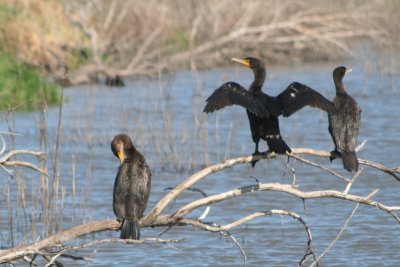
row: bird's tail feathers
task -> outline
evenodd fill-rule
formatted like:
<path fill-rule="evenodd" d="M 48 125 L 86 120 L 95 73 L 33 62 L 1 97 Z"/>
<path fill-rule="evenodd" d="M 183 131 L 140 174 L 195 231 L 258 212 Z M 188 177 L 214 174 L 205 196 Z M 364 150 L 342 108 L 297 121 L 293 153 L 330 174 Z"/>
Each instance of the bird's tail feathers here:
<path fill-rule="evenodd" d="M 139 240 L 140 236 L 140 230 L 138 221 L 129 221 L 125 219 L 122 226 L 120 236 L 121 239 L 132 239 Z"/>
<path fill-rule="evenodd" d="M 286 152 L 291 153 L 292 151 L 282 138 L 266 138 L 266 139 L 269 149 L 270 152 L 274 152 L 278 154 L 286 154 Z"/>
<path fill-rule="evenodd" d="M 355 171 L 355 172 L 358 171 L 358 166 L 359 164 L 357 159 L 356 152 L 345 152 L 345 151 L 340 154 L 342 154 L 342 158 L 343 166 L 346 170 L 350 172 Z"/>

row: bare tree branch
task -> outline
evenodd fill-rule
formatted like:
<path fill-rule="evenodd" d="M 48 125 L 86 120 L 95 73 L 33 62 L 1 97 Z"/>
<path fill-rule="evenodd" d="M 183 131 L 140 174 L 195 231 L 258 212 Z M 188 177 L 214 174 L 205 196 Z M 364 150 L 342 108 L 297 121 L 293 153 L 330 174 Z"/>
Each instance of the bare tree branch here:
<path fill-rule="evenodd" d="M 307 231 L 308 239 L 308 243 L 306 252 L 299 264 L 303 264 L 311 254 L 316 262 L 315 256 L 311 248 L 311 233 L 307 226 L 300 216 L 293 212 L 280 210 L 273 210 L 265 212 L 255 212 L 247 216 L 225 225 L 209 224 L 186 217 L 190 212 L 201 207 L 206 206 L 223 201 L 249 193 L 260 191 L 272 191 L 285 193 L 303 200 L 309 199 L 330 198 L 345 200 L 374 207 L 386 212 L 395 218 L 397 222 L 400 222 L 400 216 L 396 213 L 400 210 L 400 206 L 389 206 L 371 199 L 372 195 L 378 192 L 378 189 L 366 197 L 350 194 L 348 192 L 362 170 L 355 174 L 349 182 L 343 192 L 332 190 L 323 190 L 306 192 L 298 189 L 293 185 L 289 184 L 272 183 L 256 184 L 241 187 L 217 194 L 200 198 L 189 203 L 169 214 L 164 215 L 160 215 L 167 205 L 180 194 L 194 184 L 210 174 L 240 163 L 248 163 L 255 159 L 270 159 L 277 155 L 271 154 L 268 155 L 240 157 L 210 166 L 194 174 L 180 184 L 176 186 L 161 199 L 153 208 L 148 215 L 142 218 L 139 223 L 143 227 L 167 227 L 188 225 L 192 225 L 211 232 L 226 232 L 237 226 L 259 217 L 274 214 L 289 216 L 294 218 L 302 223 Z M 55 260 L 58 253 L 63 253 L 76 247 L 62 247 L 63 243 L 87 234 L 102 231 L 116 230 L 120 229 L 120 223 L 116 220 L 104 220 L 76 226 L 68 230 L 62 231 L 44 239 L 31 244 L 19 246 L 4 250 L 0 250 L 0 263 L 4 263 L 27 256 L 36 254 L 41 255 L 46 255 L 48 248 L 58 248 L 52 252 L 50 261 Z M 307 154 L 322 156 L 329 156 L 329 153 L 324 151 L 315 151 L 308 149 L 293 149 L 293 154 L 307 152 Z M 95 241 L 82 246 L 92 246 L 106 241 Z M 388 168 L 382 165 L 377 168 L 385 172 Z M 116 241 L 119 242 L 132 242 L 130 241 Z M 143 241 L 131 241 L 134 243 Z"/>
<path fill-rule="evenodd" d="M 347 194 L 333 190 L 326 190 L 305 192 L 294 188 L 291 184 L 269 183 L 265 184 L 258 184 L 241 187 L 233 190 L 200 199 L 192 202 L 184 206 L 168 216 L 175 219 L 183 217 L 190 212 L 200 207 L 223 201 L 247 193 L 251 193 L 257 191 L 273 191 L 287 193 L 303 200 L 319 198 L 335 198 L 354 202 L 376 207 L 377 208 L 386 212 L 393 216 L 400 223 L 400 217 L 395 213 L 400 210 L 400 206 L 388 206 L 372 200 L 368 198 L 355 195 Z"/>
<path fill-rule="evenodd" d="M 4 167 L 7 166 L 20 166 L 30 168 L 44 175 L 48 176 L 47 171 L 43 170 L 45 169 L 40 168 L 33 164 L 29 162 L 17 160 L 11 161 L 10 158 L 17 155 L 24 154 L 31 155 L 35 156 L 39 158 L 43 158 L 45 153 L 41 152 L 37 152 L 28 150 L 11 150 L 11 151 L 7 153 L 7 154 L 0 158 L 0 166 L 4 168 L 7 172 L 11 174 L 10 172 L 11 171 Z"/>
<path fill-rule="evenodd" d="M 384 172 L 392 176 L 398 180 L 399 182 L 400 180 L 400 175 L 399 177 L 400 171 L 400 166 L 392 168 L 387 167 L 379 163 L 378 163 L 368 160 L 358 158 L 359 163 L 379 170 Z M 292 154 L 296 155 L 301 154 L 306 154 L 321 157 L 329 158 L 330 154 L 331 153 L 327 151 L 308 149 L 310 148 L 295 148 L 293 149 L 292 150 Z"/>
<path fill-rule="evenodd" d="M 248 163 L 254 160 L 267 159 L 273 158 L 278 155 L 268 153 L 267 155 L 246 156 L 228 160 L 224 162 L 212 165 L 208 167 L 193 175 L 177 186 L 162 198 L 157 204 L 151 211 L 147 218 L 150 222 L 155 219 L 175 197 L 195 183 L 207 176 L 211 174 L 235 165 L 242 163 Z M 292 152 L 289 156 L 301 154 L 307 154 L 316 156 L 329 158 L 330 152 L 305 148 L 293 148 Z M 380 164 L 360 159 L 359 160 L 360 163 L 377 169 L 385 172 L 397 178 L 396 173 L 400 173 L 400 170 L 394 168 L 390 169 Z M 330 171 L 329 173 L 333 173 L 336 177 L 341 177 L 341 176 Z M 345 181 L 349 182 L 349 180 L 342 177 Z M 317 165 L 315 162 L 313 166 Z"/>
<path fill-rule="evenodd" d="M 35 156 L 39 158 L 45 157 L 43 156 L 46 155 L 42 152 L 37 152 L 29 150 L 13 150 L 7 153 L 7 154 L 0 158 L 0 163 L 3 163 L 13 156 L 21 154 L 26 154 Z"/>
<path fill-rule="evenodd" d="M 48 176 L 48 173 L 44 170 L 31 163 L 22 161 L 7 161 L 2 164 L 2 165 L 7 166 L 20 166 L 30 168 L 44 175 Z"/>
<path fill-rule="evenodd" d="M 288 155 L 290 156 L 289 157 L 293 158 L 299 161 L 303 162 L 307 164 L 321 169 L 339 178 L 343 181 L 348 182 L 350 182 L 350 180 L 344 177 L 336 172 L 335 172 L 328 168 L 321 165 L 308 160 L 296 155 L 297 154 L 292 153 Z"/>
<path fill-rule="evenodd" d="M 316 262 L 318 262 L 333 246 L 340 238 L 344 231 L 347 227 L 348 224 L 351 220 L 359 206 L 360 202 L 359 204 L 358 202 L 352 211 L 349 216 L 346 220 L 343 226 L 335 238 L 321 254 L 321 255 L 318 256 L 317 261 L 310 265 L 313 266 L 314 266 Z M 378 192 L 376 189 L 375 191 L 371 192 L 366 198 L 370 198 Z"/>
<path fill-rule="evenodd" d="M 0 166 L 11 175 L 12 175 L 12 171 L 8 170 L 5 166 L 21 166 L 30 168 L 38 172 L 47 176 L 48 176 L 47 172 L 43 169 L 42 169 L 31 163 L 23 161 L 18 160 L 10 161 L 9 159 L 14 156 L 23 154 L 32 155 L 42 159 L 46 156 L 43 152 L 39 152 L 28 150 L 12 150 L 0 158 Z M 6 145 L 2 136 L 0 132 L 0 136 L 2 143 L 3 143 L 2 148 L 0 151 L 0 155 L 4 153 L 6 149 Z M 8 133 L 6 134 L 10 134 L 12 133 Z"/>
<path fill-rule="evenodd" d="M 258 217 L 265 216 L 277 215 L 284 216 L 289 216 L 299 221 L 304 227 L 306 231 L 308 240 L 307 243 L 307 247 L 306 252 L 299 264 L 301 265 L 304 260 L 311 254 L 316 261 L 316 257 L 311 247 L 312 237 L 311 231 L 303 219 L 296 213 L 291 211 L 281 210 L 272 210 L 264 212 L 259 211 L 242 218 L 231 223 L 226 225 L 222 225 L 208 224 L 195 220 L 189 219 L 183 219 L 179 221 L 182 223 L 195 226 L 196 228 L 200 228 L 207 231 L 212 232 L 226 232 L 233 228 L 245 223 Z"/>

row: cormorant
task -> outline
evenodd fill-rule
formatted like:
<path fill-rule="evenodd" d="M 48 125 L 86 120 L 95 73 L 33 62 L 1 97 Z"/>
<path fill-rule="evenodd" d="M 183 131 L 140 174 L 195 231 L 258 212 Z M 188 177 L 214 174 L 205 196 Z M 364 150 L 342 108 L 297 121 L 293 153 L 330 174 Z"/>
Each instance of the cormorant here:
<path fill-rule="evenodd" d="M 332 112 L 328 112 L 329 128 L 328 128 L 333 141 L 335 145 L 335 150 L 331 151 L 331 155 L 330 160 L 332 161 L 335 157 L 341 156 L 344 168 L 350 172 L 358 170 L 358 162 L 355 150 L 357 139 L 359 132 L 361 116 L 361 111 L 353 97 L 347 94 L 342 80 L 345 74 L 351 71 L 351 69 L 347 69 L 343 65 L 334 69 L 333 74 L 333 78 L 336 89 L 336 95 L 333 101 L 336 109 Z"/>
<path fill-rule="evenodd" d="M 107 74 L 105 84 L 108 86 L 122 87 L 125 86 L 124 82 L 121 76 L 117 74 L 113 77 L 108 75 Z"/>
<path fill-rule="evenodd" d="M 113 195 L 113 210 L 119 221 L 122 221 L 122 224 L 120 236 L 121 239 L 139 239 L 140 237 L 139 219 L 143 217 L 143 213 L 147 205 L 151 187 L 151 173 L 145 159 L 140 152 L 136 149 L 131 140 L 126 134 L 120 134 L 115 136 L 111 143 L 111 149 L 114 155 L 119 158 L 121 163 L 115 181 Z"/>
<path fill-rule="evenodd" d="M 334 104 L 316 91 L 303 84 L 296 82 L 291 83 L 285 90 L 275 97 L 270 96 L 262 92 L 262 87 L 264 83 L 266 75 L 266 71 L 264 63 L 259 59 L 251 57 L 242 59 L 233 58 L 232 61 L 238 62 L 250 68 L 254 73 L 254 79 L 248 90 L 244 88 L 239 84 L 235 82 L 228 82 L 223 84 L 213 92 L 213 94 L 207 98 L 204 112 L 209 113 L 227 106 L 234 105 L 239 105 L 245 108 L 248 116 L 253 141 L 255 144 L 255 151 L 253 155 L 261 154 L 258 149 L 260 138 L 266 141 L 270 151 L 279 154 L 291 153 L 291 150 L 282 138 L 279 128 L 278 116 L 282 115 L 286 118 L 307 105 L 320 108 L 325 111 L 333 110 Z M 257 161 L 252 162 L 253 168 Z"/>

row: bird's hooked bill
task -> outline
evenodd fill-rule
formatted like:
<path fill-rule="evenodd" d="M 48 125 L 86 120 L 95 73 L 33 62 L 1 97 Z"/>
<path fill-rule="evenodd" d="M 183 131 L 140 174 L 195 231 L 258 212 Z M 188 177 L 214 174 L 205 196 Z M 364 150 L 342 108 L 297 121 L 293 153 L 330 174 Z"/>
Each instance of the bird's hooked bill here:
<path fill-rule="evenodd" d="M 120 160 L 121 165 L 122 164 L 124 160 L 124 152 L 122 149 L 118 151 L 118 156 Z"/>
<path fill-rule="evenodd" d="M 250 64 L 249 60 L 247 60 L 236 58 L 232 58 L 231 60 L 242 64 L 248 67 L 250 66 Z"/>
<path fill-rule="evenodd" d="M 347 74 L 348 73 L 352 71 L 352 69 L 346 69 L 345 73 Z"/>

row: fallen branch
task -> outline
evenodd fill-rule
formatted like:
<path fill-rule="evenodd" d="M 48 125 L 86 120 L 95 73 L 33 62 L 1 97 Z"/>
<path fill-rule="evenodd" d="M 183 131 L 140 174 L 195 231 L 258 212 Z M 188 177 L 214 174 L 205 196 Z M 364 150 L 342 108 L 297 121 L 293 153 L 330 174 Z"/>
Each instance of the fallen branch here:
<path fill-rule="evenodd" d="M 173 200 L 182 192 L 200 180 L 211 174 L 241 163 L 249 163 L 254 160 L 269 159 L 276 157 L 277 155 L 269 153 L 265 155 L 247 156 L 227 160 L 224 162 L 212 165 L 207 167 L 188 178 L 183 182 L 175 187 L 160 200 L 153 208 L 150 212 L 147 218 L 151 223 L 165 208 Z M 310 148 L 292 148 L 292 154 L 287 155 L 305 162 L 310 162 L 299 157 L 296 155 L 305 154 L 321 157 L 329 158 L 330 152 L 326 151 L 309 149 Z M 360 164 L 361 164 L 375 168 L 391 175 L 400 181 L 396 174 L 400 173 L 400 168 L 388 168 L 378 163 L 359 159 Z M 326 168 L 320 168 L 329 171 L 327 172 L 338 177 L 347 182 L 351 181 Z M 313 162 L 312 166 L 316 166 L 320 164 L 314 163 Z M 363 144 L 359 145 L 363 147 Z"/>
<path fill-rule="evenodd" d="M 153 208 L 147 216 L 143 217 L 140 221 L 141 227 L 167 227 L 188 225 L 192 225 L 211 232 L 225 232 L 237 226 L 261 216 L 276 214 L 290 216 L 305 224 L 297 214 L 287 211 L 274 210 L 266 212 L 256 212 L 226 225 L 211 225 L 186 217 L 191 212 L 201 207 L 206 206 L 246 194 L 260 191 L 272 191 L 285 193 L 303 200 L 309 199 L 332 198 L 358 203 L 377 208 L 388 213 L 400 223 L 400 216 L 396 213 L 400 210 L 400 206 L 389 206 L 371 199 L 372 195 L 364 197 L 347 193 L 354 183 L 357 177 L 361 174 L 362 170 L 355 174 L 348 184 L 343 192 L 332 190 L 325 190 L 305 192 L 298 189 L 293 185 L 289 184 L 272 183 L 256 184 L 240 187 L 226 192 L 204 197 L 187 204 L 173 212 L 162 216 L 161 213 L 169 203 L 185 190 L 189 189 L 192 185 L 211 174 L 241 163 L 249 163 L 255 159 L 269 159 L 277 156 L 273 154 L 268 155 L 240 157 L 210 166 L 194 174 L 180 184 L 176 186 L 161 199 Z M 116 220 L 104 220 L 76 226 L 72 228 L 53 235 L 32 244 L 24 245 L 20 245 L 16 247 L 4 250 L 0 250 L 0 264 L 12 261 L 30 255 L 45 255 L 48 248 L 58 248 L 54 251 L 64 252 L 70 250 L 72 247 L 62 247 L 63 243 L 76 238 L 92 233 L 103 231 L 116 230 L 120 229 L 120 223 Z M 320 156 L 324 156 L 329 157 L 330 153 L 323 151 L 316 151 L 308 149 L 293 149 L 293 154 L 305 153 Z M 310 254 L 316 261 L 315 256 L 312 252 L 311 247 L 309 247 L 300 263 L 304 262 Z M 372 162 L 367 163 L 376 167 L 376 168 L 385 172 L 389 168 Z M 98 244 L 102 241 L 96 241 L 86 244 L 89 246 Z M 309 244 L 311 241 L 311 234 L 306 226 L 309 237 Z M 201 217 L 204 219 L 208 213 L 208 209 Z M 54 259 L 57 254 L 52 254 Z M 374 194 L 379 191 L 375 189 Z M 390 169 L 396 172 L 399 170 Z"/>
<path fill-rule="evenodd" d="M 375 207 L 388 213 L 394 217 L 400 223 L 400 217 L 395 213 L 400 210 L 400 206 L 388 206 L 373 200 L 368 197 L 363 197 L 355 195 L 345 194 L 341 192 L 331 190 L 304 192 L 299 190 L 288 184 L 267 183 L 269 184 L 259 184 L 242 187 L 223 193 L 203 198 L 188 204 L 172 214 L 157 217 L 151 224 L 147 216 L 143 218 L 140 222 L 141 227 L 161 227 L 186 224 L 190 224 L 208 231 L 213 232 L 227 231 L 241 224 L 258 217 L 268 215 L 265 213 L 257 212 L 224 226 L 214 226 L 206 225 L 196 220 L 186 218 L 182 217 L 197 208 L 214 203 L 219 202 L 248 193 L 259 191 L 273 191 L 286 193 L 299 198 L 303 200 L 307 199 L 328 198 L 336 198 Z M 34 244 L 9 249 L 0 251 L 0 263 L 8 262 L 28 255 L 37 253 L 41 250 L 46 248 L 58 246 L 62 243 L 79 237 L 87 234 L 101 231 L 116 230 L 120 229 L 120 223 L 116 220 L 109 220 L 105 221 L 99 221 L 77 226 L 44 239 Z M 276 213 L 271 211 L 272 215 Z"/>
<path fill-rule="evenodd" d="M 183 217 L 190 212 L 200 207 L 219 202 L 248 193 L 259 191 L 269 191 L 282 192 L 299 198 L 303 200 L 321 198 L 336 198 L 375 207 L 390 214 L 400 223 L 400 217 L 395 213 L 400 210 L 400 206 L 388 206 L 373 200 L 368 197 L 362 197 L 357 195 L 353 195 L 333 190 L 328 190 L 304 192 L 295 188 L 291 184 L 269 183 L 265 184 L 259 184 L 241 187 L 233 190 L 207 197 L 191 202 L 170 215 L 167 215 L 175 220 Z"/>
<path fill-rule="evenodd" d="M 4 263 L 13 260 L 32 254 L 34 254 L 43 249 L 51 247 L 55 247 L 59 245 L 64 242 L 71 240 L 84 235 L 101 231 L 110 230 L 116 230 L 120 228 L 120 223 L 116 220 L 107 220 L 105 221 L 99 221 L 81 225 L 76 226 L 72 228 L 53 235 L 49 237 L 30 245 L 22 246 L 18 246 L 10 249 L 4 250 L 0 250 L 0 263 Z"/>

